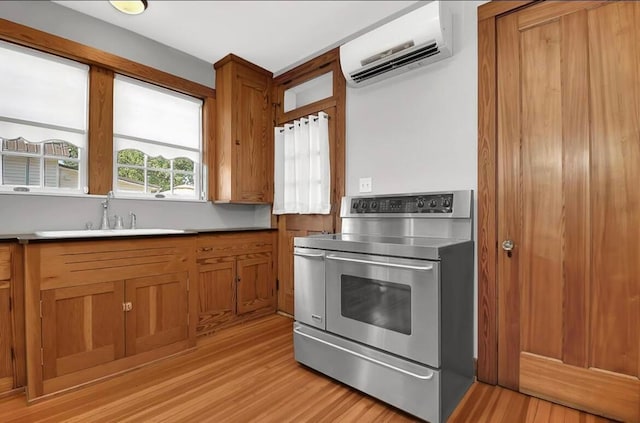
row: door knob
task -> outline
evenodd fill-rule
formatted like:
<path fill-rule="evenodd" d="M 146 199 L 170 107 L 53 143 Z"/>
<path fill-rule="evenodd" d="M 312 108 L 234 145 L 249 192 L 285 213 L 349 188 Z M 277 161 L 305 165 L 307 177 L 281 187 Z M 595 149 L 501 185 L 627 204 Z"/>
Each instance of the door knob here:
<path fill-rule="evenodd" d="M 513 241 L 511 240 L 505 240 L 502 242 L 502 246 L 503 250 L 507 252 L 507 255 L 509 258 L 512 257 L 512 251 L 515 245 Z"/>

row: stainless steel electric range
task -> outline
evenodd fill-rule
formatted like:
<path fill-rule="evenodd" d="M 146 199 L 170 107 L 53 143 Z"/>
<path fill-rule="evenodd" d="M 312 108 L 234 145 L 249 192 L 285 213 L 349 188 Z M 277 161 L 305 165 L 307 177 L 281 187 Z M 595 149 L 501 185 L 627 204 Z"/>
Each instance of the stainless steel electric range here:
<path fill-rule="evenodd" d="M 412 194 L 346 197 L 342 199 L 341 212 L 343 233 L 294 238 L 295 308 L 294 345 L 296 361 L 432 423 L 445 421 L 473 381 L 473 194 L 471 190 Z"/>

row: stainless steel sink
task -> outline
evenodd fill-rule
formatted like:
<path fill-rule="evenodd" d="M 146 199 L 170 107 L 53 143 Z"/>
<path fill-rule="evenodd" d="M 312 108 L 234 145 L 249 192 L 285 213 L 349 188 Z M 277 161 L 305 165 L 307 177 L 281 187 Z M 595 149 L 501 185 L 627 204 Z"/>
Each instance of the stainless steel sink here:
<path fill-rule="evenodd" d="M 110 229 L 104 230 L 100 229 L 96 230 L 65 230 L 37 231 L 33 234 L 42 238 L 82 238 L 101 237 L 124 236 L 152 235 L 175 234 L 181 234 L 186 232 L 185 230 L 173 229 Z"/>

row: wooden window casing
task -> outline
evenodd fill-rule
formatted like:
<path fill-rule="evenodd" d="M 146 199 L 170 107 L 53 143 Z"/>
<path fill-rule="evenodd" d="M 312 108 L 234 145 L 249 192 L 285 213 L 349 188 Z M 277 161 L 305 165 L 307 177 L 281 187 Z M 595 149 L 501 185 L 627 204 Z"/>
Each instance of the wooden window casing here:
<path fill-rule="evenodd" d="M 212 118 L 215 107 L 215 89 L 206 86 L 92 47 L 4 19 L 0 19 L 0 40 L 10 42 L 70 59 L 90 66 L 89 115 L 89 139 L 88 178 L 89 194 L 105 194 L 112 189 L 113 171 L 113 79 L 115 72 L 204 100 L 203 117 L 203 165 L 212 166 L 213 135 Z M 212 186 L 214 172 L 208 172 L 209 184 Z"/>

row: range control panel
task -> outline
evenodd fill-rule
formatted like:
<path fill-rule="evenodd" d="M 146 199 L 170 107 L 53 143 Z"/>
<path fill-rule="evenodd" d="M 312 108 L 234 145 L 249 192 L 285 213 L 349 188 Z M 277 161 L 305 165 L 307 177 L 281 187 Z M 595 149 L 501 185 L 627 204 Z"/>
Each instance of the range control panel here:
<path fill-rule="evenodd" d="M 444 194 L 432 194 L 396 197 L 396 196 L 368 198 L 364 197 L 351 199 L 351 213 L 368 214 L 416 213 L 452 213 L 453 209 L 453 193 L 446 193 Z"/>

